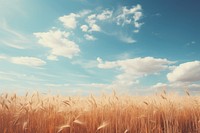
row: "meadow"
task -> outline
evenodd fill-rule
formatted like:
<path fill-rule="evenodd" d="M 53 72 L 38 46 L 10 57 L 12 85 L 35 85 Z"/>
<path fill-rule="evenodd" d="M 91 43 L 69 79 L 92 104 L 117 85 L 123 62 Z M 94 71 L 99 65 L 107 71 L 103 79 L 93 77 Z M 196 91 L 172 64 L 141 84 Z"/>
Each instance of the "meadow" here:
<path fill-rule="evenodd" d="M 0 95 L 0 133 L 200 133 L 200 96 L 191 96 L 188 92 L 184 95 L 167 94 L 164 90 L 164 92 L 150 96 L 130 96 L 118 95 L 114 92 L 109 95 L 102 94 L 101 96 L 80 96 L 73 97 L 57 95 L 41 94 L 37 92 L 21 96 L 14 94 L 10 94 L 4 93 Z"/>

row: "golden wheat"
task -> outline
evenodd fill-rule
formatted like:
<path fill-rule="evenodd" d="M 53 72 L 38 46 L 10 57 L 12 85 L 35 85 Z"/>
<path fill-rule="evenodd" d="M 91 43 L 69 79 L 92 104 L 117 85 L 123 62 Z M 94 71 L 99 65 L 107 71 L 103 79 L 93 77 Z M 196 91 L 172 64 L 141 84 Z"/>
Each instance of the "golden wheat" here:
<path fill-rule="evenodd" d="M 76 97 L 66 97 L 58 95 L 54 96 L 48 95 L 43 95 L 37 92 L 33 94 L 27 93 L 23 96 L 17 96 L 17 94 L 4 94 L 0 95 L 0 133 L 96 133 L 161 133 L 200 133 L 200 96 L 192 96 L 186 89 L 186 96 L 181 96 L 169 94 L 164 91 L 160 94 L 155 96 L 118 96 L 115 91 L 111 96 L 103 94 L 102 96 Z"/>

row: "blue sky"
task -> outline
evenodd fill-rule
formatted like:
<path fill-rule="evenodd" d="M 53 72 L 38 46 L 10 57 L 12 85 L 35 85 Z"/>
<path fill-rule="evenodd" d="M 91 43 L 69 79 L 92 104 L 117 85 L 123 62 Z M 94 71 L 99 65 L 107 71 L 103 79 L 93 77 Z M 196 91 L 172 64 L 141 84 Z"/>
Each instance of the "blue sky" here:
<path fill-rule="evenodd" d="M 125 92 L 133 94 L 145 94 L 154 93 L 160 89 L 165 88 L 178 92 L 182 89 L 189 88 L 194 92 L 198 92 L 200 88 L 200 25 L 199 27 L 200 19 L 200 2 L 197 0 L 190 1 L 186 0 L 170 0 L 166 1 L 160 0 L 149 1 L 141 0 L 113 0 L 107 1 L 103 0 L 99 1 L 89 0 L 61 0 L 57 1 L 51 0 L 14 0 L 12 1 L 0 0 L 0 86 L 1 92 L 9 91 L 13 91 L 21 93 L 37 90 L 43 92 L 51 91 L 66 94 L 83 94 L 105 92 L 109 92 L 114 89 L 120 92 Z"/>

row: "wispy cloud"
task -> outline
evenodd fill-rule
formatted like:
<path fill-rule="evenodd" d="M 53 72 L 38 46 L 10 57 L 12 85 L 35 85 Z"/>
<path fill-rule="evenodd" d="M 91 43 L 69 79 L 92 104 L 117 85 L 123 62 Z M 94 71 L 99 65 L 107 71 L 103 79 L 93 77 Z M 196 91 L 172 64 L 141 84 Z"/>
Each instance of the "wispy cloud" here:
<path fill-rule="evenodd" d="M 27 44 L 29 43 L 29 39 L 28 41 L 27 36 L 23 35 L 22 33 L 18 32 L 10 27 L 5 20 L 2 20 L 0 23 L 0 28 L 1 32 L 0 33 L 1 37 L 0 42 L 1 43 L 7 46 L 18 49 L 23 49 L 27 48 Z"/>
<path fill-rule="evenodd" d="M 0 60 L 4 60 L 10 62 L 14 64 L 23 65 L 33 67 L 39 67 L 44 65 L 47 63 L 43 60 L 35 57 L 25 56 L 16 57 L 12 57 L 5 55 L 0 55 Z"/>
<path fill-rule="evenodd" d="M 10 60 L 10 62 L 15 64 L 28 66 L 33 67 L 38 67 L 42 66 L 46 64 L 46 62 L 38 58 L 32 57 L 11 57 Z"/>
<path fill-rule="evenodd" d="M 0 55 L 0 60 L 3 60 L 7 58 L 7 56 L 5 55 Z"/>
<path fill-rule="evenodd" d="M 129 43 L 129 44 L 134 43 L 137 41 L 132 38 L 133 37 L 127 36 L 120 34 L 119 37 L 122 42 Z"/>
<path fill-rule="evenodd" d="M 98 63 L 96 60 L 87 60 L 81 59 L 83 60 L 75 60 L 70 63 L 75 64 L 82 66 L 82 67 L 87 69 L 92 68 L 93 68 L 97 67 Z"/>

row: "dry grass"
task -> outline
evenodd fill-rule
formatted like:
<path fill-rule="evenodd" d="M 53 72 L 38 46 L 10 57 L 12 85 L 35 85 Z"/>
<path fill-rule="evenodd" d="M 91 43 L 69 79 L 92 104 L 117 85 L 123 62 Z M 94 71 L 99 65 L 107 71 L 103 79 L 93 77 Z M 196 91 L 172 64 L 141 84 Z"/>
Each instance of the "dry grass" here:
<path fill-rule="evenodd" d="M 68 97 L 44 95 L 38 93 L 30 94 L 27 93 L 25 96 L 18 96 L 15 94 L 2 94 L 0 97 L 0 133 L 77 133 L 196 133 L 200 132 L 200 96 L 191 96 L 187 90 L 186 96 L 170 95 L 165 92 L 159 95 L 146 97 L 142 96 L 117 96 L 115 92 L 112 96 L 107 96 L 93 97 L 92 95 L 88 97 Z"/>

